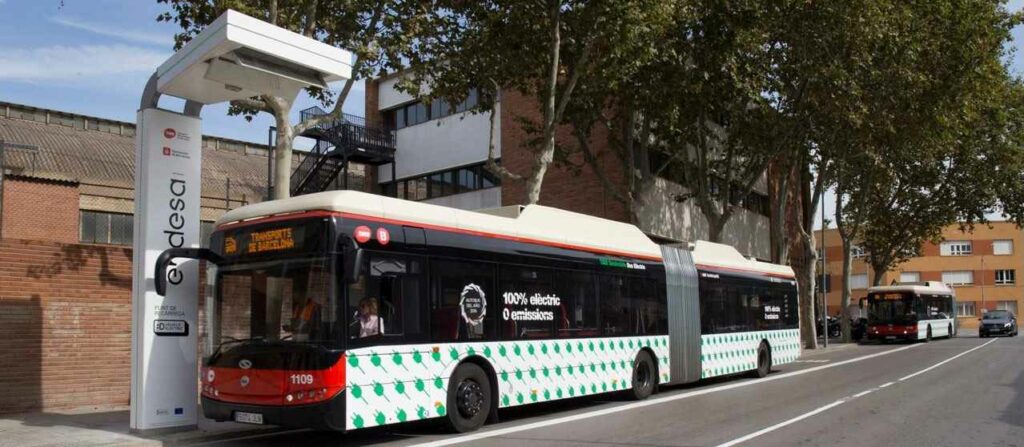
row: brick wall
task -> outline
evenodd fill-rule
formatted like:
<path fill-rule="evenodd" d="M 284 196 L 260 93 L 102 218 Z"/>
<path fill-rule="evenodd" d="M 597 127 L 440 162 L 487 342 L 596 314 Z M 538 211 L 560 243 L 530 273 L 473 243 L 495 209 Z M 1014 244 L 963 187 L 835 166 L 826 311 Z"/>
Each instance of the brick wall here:
<path fill-rule="evenodd" d="M 4 180 L 3 198 L 2 237 L 6 238 L 75 243 L 79 242 L 79 196 L 77 184 L 15 177 L 10 177 Z"/>
<path fill-rule="evenodd" d="M 581 155 L 577 153 L 568 160 L 570 164 L 583 167 L 576 172 L 567 167 L 551 164 L 545 177 L 541 189 L 540 204 L 596 216 L 623 221 L 630 221 L 628 211 L 624 205 L 607 192 L 600 180 L 593 172 L 592 168 L 584 165 Z M 540 110 L 536 101 L 532 98 L 516 92 L 503 92 L 501 107 L 501 164 L 513 172 L 526 176 L 531 172 L 535 153 L 528 143 L 533 137 L 524 130 L 519 121 L 524 117 L 540 124 Z M 608 147 L 608 134 L 599 126 L 592 136 L 590 144 L 602 167 L 613 183 L 620 184 L 624 181 L 622 172 L 618 165 L 618 160 Z M 526 202 L 526 192 L 525 183 L 503 178 L 502 183 L 502 205 L 522 204 Z M 556 133 L 557 142 L 571 149 L 576 146 L 569 126 L 560 126 Z"/>
<path fill-rule="evenodd" d="M 6 239 L 0 241 L 0 341 L 0 357 L 6 362 L 0 373 L 0 413 L 5 413 L 79 407 L 103 407 L 128 405 L 130 377 L 131 277 L 131 250 L 127 248 Z"/>

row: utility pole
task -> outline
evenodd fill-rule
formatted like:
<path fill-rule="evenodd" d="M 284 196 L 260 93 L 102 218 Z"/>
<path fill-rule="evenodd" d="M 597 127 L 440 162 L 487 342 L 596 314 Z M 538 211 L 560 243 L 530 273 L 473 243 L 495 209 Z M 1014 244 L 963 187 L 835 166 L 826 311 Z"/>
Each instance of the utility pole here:
<path fill-rule="evenodd" d="M 822 267 L 821 276 L 822 303 L 821 312 L 821 317 L 823 322 L 824 348 L 828 348 L 828 336 L 829 332 L 827 314 L 826 271 L 827 273 L 825 234 L 825 211 L 824 207 L 825 203 L 825 188 L 821 188 L 821 196 L 820 200 L 821 214 L 821 263 Z"/>

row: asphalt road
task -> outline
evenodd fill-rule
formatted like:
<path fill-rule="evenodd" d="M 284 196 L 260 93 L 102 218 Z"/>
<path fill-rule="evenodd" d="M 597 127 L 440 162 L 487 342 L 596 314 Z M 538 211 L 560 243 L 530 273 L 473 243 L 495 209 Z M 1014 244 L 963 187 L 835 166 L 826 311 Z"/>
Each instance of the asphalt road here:
<path fill-rule="evenodd" d="M 341 434 L 295 430 L 205 444 L 223 446 L 264 446 L 287 445 L 324 446 L 374 445 L 378 446 L 439 445 L 493 446 L 709 446 L 736 445 L 775 446 L 862 446 L 871 445 L 926 446 L 1024 446 L 1024 338 L 983 339 L 964 337 L 918 344 L 849 346 L 824 353 L 807 351 L 798 363 L 779 366 L 765 380 L 734 377 L 669 388 L 641 403 L 614 396 L 535 405 L 501 412 L 502 422 L 485 426 L 481 431 L 462 435 L 447 434 L 432 424 L 417 424 Z"/>

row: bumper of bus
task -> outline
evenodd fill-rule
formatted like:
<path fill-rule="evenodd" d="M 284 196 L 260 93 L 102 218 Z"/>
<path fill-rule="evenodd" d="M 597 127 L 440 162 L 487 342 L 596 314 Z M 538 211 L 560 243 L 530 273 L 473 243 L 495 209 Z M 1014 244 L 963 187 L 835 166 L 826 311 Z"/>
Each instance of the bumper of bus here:
<path fill-rule="evenodd" d="M 220 401 L 202 396 L 201 401 L 204 417 L 221 422 L 226 421 L 235 421 L 235 412 L 256 413 L 262 415 L 264 425 L 276 425 L 285 427 L 308 428 L 319 430 L 346 431 L 345 390 L 330 399 L 326 401 L 307 405 L 283 406 L 274 406 L 252 405 Z"/>
<path fill-rule="evenodd" d="M 918 334 L 916 330 L 910 331 L 906 331 L 909 333 L 903 333 L 903 331 L 890 331 L 884 330 L 874 331 L 869 329 L 865 335 L 869 341 L 913 341 L 918 340 Z"/>

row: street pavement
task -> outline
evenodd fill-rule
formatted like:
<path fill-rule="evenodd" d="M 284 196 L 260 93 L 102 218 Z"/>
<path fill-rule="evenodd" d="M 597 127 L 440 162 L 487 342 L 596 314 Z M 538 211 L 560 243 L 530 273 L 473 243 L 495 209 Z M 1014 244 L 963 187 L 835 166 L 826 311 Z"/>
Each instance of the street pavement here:
<path fill-rule="evenodd" d="M 732 377 L 667 388 L 646 401 L 634 402 L 616 395 L 534 405 L 501 412 L 501 422 L 488 425 L 476 433 L 458 435 L 446 433 L 435 424 L 421 423 L 340 434 L 294 429 L 190 445 L 245 446 L 303 445 L 308 446 L 373 445 L 377 446 L 446 445 L 487 446 L 710 446 L 746 445 L 761 446 L 855 446 L 876 445 L 923 446 L 1012 446 L 1024 443 L 1024 338 L 981 339 L 973 336 L 924 343 L 888 345 L 848 345 L 822 352 L 806 351 L 797 363 L 779 366 L 765 379 Z"/>

